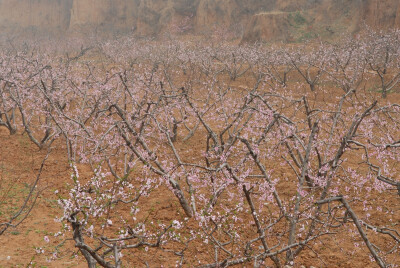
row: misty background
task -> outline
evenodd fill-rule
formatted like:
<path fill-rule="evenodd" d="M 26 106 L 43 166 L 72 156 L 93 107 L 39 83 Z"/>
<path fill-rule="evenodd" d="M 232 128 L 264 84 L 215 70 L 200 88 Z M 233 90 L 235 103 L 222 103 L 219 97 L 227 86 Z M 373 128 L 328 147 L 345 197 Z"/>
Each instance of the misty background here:
<path fill-rule="evenodd" d="M 319 36 L 324 39 L 334 38 L 345 32 L 350 33 L 358 32 L 362 27 L 369 26 L 375 29 L 387 29 L 400 26 L 400 5 L 398 0 L 0 0 L 0 29 L 1 35 L 7 35 L 19 33 L 41 35 L 75 35 L 93 33 L 102 36 L 133 33 L 140 36 L 159 36 L 166 33 L 202 36 L 211 34 L 217 31 L 231 39 L 246 41 L 272 41 L 299 42 Z"/>

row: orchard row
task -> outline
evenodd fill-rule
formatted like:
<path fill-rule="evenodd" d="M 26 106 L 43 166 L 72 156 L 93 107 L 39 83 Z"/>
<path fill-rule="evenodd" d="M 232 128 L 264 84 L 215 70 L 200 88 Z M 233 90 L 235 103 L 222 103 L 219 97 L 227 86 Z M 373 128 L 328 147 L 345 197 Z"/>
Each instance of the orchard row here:
<path fill-rule="evenodd" d="M 399 264 L 399 216 L 395 213 L 399 210 L 400 113 L 399 96 L 400 62 L 400 31 L 386 33 L 369 32 L 361 37 L 344 38 L 335 44 L 321 42 L 289 46 L 281 46 L 260 44 L 239 46 L 226 44 L 209 45 L 172 41 L 158 42 L 124 38 L 113 41 L 94 43 L 66 55 L 42 47 L 4 45 L 0 53 L 0 126 L 7 128 L 11 136 L 23 131 L 41 151 L 61 145 L 71 164 L 70 188 L 59 190 L 58 199 L 63 214 L 57 219 L 65 223 L 62 235 L 73 240 L 90 267 L 122 267 L 122 263 L 136 263 L 134 252 L 157 250 L 168 256 L 180 266 L 223 267 L 249 263 L 256 267 L 293 265 L 302 262 L 302 252 L 311 250 L 321 252 L 319 245 L 326 239 L 362 240 L 368 256 L 381 267 Z M 160 195 L 173 198 L 173 209 L 168 217 L 148 213 L 148 204 L 161 201 Z M 79 174 L 79 165 L 89 165 L 94 173 L 90 178 Z M 19 220 L 17 216 L 1 225 L 2 233 Z M 344 238 L 336 235 L 344 230 L 350 234 Z"/>

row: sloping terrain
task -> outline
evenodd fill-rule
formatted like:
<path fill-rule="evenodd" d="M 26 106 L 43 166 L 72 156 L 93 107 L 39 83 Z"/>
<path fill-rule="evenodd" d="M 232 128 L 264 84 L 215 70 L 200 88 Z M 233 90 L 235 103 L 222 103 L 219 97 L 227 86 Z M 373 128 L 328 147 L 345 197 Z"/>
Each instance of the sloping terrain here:
<path fill-rule="evenodd" d="M 43 0 L 2 0 L 0 4 L 0 28 L 5 32 L 14 32 L 18 30 L 31 30 L 48 33 L 83 32 L 94 30 L 98 32 L 119 33 L 133 32 L 143 35 L 157 35 L 165 31 L 179 33 L 186 33 L 198 35 L 210 34 L 217 28 L 230 33 L 234 38 L 246 41 L 300 41 L 317 36 L 325 38 L 335 37 L 344 31 L 349 32 L 356 32 L 363 26 L 368 25 L 378 29 L 384 29 L 400 26 L 400 3 L 396 0 L 354 0 L 292 0 L 288 1 L 278 0 L 248 0 L 244 1 L 236 0 L 90 0 L 61 0 L 57 1 Z"/>

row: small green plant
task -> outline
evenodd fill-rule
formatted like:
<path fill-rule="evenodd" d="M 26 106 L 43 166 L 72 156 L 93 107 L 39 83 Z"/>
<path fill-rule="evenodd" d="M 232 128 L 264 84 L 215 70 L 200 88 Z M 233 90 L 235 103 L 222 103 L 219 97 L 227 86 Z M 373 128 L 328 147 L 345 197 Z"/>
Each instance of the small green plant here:
<path fill-rule="evenodd" d="M 303 25 L 307 22 L 306 18 L 303 17 L 300 12 L 297 12 L 289 14 L 288 19 L 289 17 L 289 21 L 293 23 L 292 26 L 299 26 Z"/>
<path fill-rule="evenodd" d="M 296 12 L 294 16 L 294 22 L 299 25 L 302 25 L 306 23 L 306 19 L 299 13 L 301 12 Z"/>

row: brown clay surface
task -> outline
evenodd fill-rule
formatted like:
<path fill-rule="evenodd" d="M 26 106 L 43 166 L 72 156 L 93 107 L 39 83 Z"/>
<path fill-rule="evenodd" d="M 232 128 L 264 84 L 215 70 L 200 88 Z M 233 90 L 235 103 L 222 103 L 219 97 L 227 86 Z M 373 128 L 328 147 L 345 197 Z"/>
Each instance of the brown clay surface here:
<path fill-rule="evenodd" d="M 0 237 L 0 267 L 29 267 L 30 262 L 35 267 L 87 267 L 84 259 L 80 254 L 76 255 L 77 250 L 73 248 L 74 242 L 68 239 L 60 249 L 60 254 L 57 260 L 49 262 L 45 259 L 50 258 L 55 247 L 64 240 L 59 237 L 55 238 L 54 234 L 60 231 L 61 224 L 53 220 L 62 214 L 57 204 L 57 196 L 54 190 L 58 190 L 62 193 L 66 191 L 70 173 L 63 144 L 53 144 L 54 149 L 46 163 L 39 185 L 41 192 L 34 208 L 28 218 L 19 226 L 15 229 L 11 229 Z M 10 211 L 18 205 L 26 194 L 26 184 L 30 184 L 35 178 L 42 160 L 46 154 L 46 150 L 38 151 L 36 147 L 31 143 L 26 135 L 20 133 L 10 136 L 8 132 L 0 127 L 0 174 L 2 194 L 6 192 L 6 196 L 0 196 L 0 200 L 7 203 L 0 203 L 0 209 L 2 213 Z M 320 239 L 312 250 L 305 250 L 296 261 L 296 268 L 301 265 L 319 267 L 377 267 L 368 259 L 368 251 L 363 242 L 357 235 L 353 237 L 349 232 L 356 232 L 352 226 L 347 229 L 340 228 L 338 234 Z M 184 219 L 184 214 L 173 195 L 164 189 L 158 189 L 156 194 L 152 194 L 151 198 L 142 200 L 141 207 L 142 212 L 138 217 L 156 217 L 161 220 L 167 221 L 176 218 Z M 175 267 L 176 258 L 159 250 L 150 250 L 146 252 L 142 249 L 126 253 L 124 260 L 124 267 L 144 267 L 146 262 L 151 267 Z M 400 204 L 398 196 L 378 194 L 372 191 L 368 199 L 370 205 L 377 201 L 387 200 L 393 207 L 397 207 L 396 214 L 387 216 L 387 218 L 372 214 L 371 218 L 376 218 L 376 225 L 382 224 L 390 218 L 394 224 L 400 224 Z M 192 243 L 188 249 L 188 253 L 195 253 L 202 259 L 207 259 L 212 253 L 204 250 L 201 245 Z M 380 245 L 386 245 L 386 238 L 369 233 L 371 240 Z M 194 137 L 182 149 L 194 148 L 204 146 Z M 389 96 L 393 102 L 400 102 L 400 93 L 394 93 Z M 275 168 L 275 174 L 279 176 L 285 174 L 285 168 Z M 288 187 L 282 179 L 277 188 L 282 189 Z M 83 177 L 91 175 L 85 173 L 85 166 L 79 166 Z M 317 96 L 317 101 L 328 101 L 327 96 Z M 392 263 L 400 265 L 400 258 L 390 259 Z M 37 254 L 35 248 L 44 248 L 44 254 Z M 50 243 L 46 243 L 43 238 L 46 234 L 50 239 Z M 361 212 L 362 208 L 354 207 L 355 212 Z M 354 243 L 359 243 L 360 247 L 355 249 Z M 201 128 L 195 135 L 201 135 Z M 189 263 L 184 267 L 191 267 Z"/>

